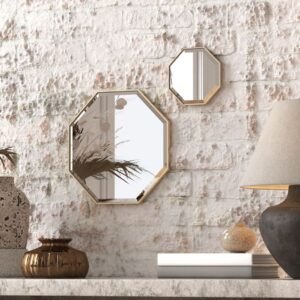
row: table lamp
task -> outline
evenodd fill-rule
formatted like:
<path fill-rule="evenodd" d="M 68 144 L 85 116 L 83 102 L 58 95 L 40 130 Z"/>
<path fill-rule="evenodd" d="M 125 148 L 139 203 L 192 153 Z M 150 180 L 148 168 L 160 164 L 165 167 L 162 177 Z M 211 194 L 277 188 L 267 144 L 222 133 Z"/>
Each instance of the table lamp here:
<path fill-rule="evenodd" d="M 288 194 L 286 200 L 279 204 L 268 208 L 263 212 L 259 222 L 259 226 L 262 237 L 269 251 L 281 267 L 285 270 L 287 274 L 293 278 L 300 278 L 300 101 L 294 100 L 276 102 L 270 116 L 259 140 L 244 177 L 241 183 L 241 187 L 251 189 L 280 190 L 288 190 Z"/>

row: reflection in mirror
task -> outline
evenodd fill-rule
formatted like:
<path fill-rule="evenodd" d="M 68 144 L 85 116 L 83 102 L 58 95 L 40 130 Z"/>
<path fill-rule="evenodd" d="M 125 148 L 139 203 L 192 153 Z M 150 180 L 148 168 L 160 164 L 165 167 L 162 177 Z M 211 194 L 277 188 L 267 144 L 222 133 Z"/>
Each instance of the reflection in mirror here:
<path fill-rule="evenodd" d="M 70 170 L 73 175 L 85 188 L 98 203 L 137 203 L 142 201 L 168 170 L 168 121 L 140 91 L 127 91 L 121 92 L 109 92 L 97 93 L 70 126 Z"/>
<path fill-rule="evenodd" d="M 169 69 L 170 79 L 169 86 L 170 84 L 170 89 L 176 96 L 179 100 L 185 104 L 206 104 L 220 88 L 221 82 L 220 76 L 221 70 L 220 63 L 206 48 L 193 48 L 189 49 L 183 49 L 171 64 Z"/>

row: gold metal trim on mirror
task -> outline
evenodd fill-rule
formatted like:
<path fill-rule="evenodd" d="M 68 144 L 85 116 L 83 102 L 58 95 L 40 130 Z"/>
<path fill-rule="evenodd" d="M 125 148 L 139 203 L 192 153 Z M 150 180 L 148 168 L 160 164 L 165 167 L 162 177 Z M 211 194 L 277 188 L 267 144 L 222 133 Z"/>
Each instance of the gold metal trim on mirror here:
<path fill-rule="evenodd" d="M 183 48 L 173 60 L 169 66 L 169 89 L 183 105 L 206 105 L 220 89 L 221 87 L 221 74 L 222 70 L 221 69 L 221 62 L 205 47 L 196 47 L 192 48 Z M 204 51 L 217 63 L 219 71 L 219 75 L 218 78 L 219 84 L 214 86 L 213 87 L 209 93 L 205 96 L 203 100 L 197 100 L 193 99 L 191 100 L 187 100 L 183 99 L 181 95 L 171 86 L 172 81 L 171 78 L 171 68 L 172 66 L 179 57 L 180 55 L 186 51 L 191 51 L 193 50 L 202 50 Z"/>
<path fill-rule="evenodd" d="M 161 112 L 141 90 L 135 89 L 120 90 L 116 89 L 117 90 L 108 90 L 96 92 L 87 102 L 87 103 L 83 108 L 76 116 L 69 126 L 69 170 L 71 174 L 82 186 L 91 197 L 96 204 L 106 205 L 113 204 L 138 204 L 142 203 L 145 199 L 153 190 L 157 186 L 168 171 L 169 171 L 170 167 L 169 148 L 170 150 L 170 122 Z M 164 164 L 163 168 L 161 168 L 152 181 L 136 199 L 124 199 L 120 200 L 116 199 L 112 199 L 103 201 L 99 201 L 95 195 L 83 180 L 73 171 L 72 162 L 72 145 L 73 127 L 77 120 L 88 107 L 93 103 L 92 101 L 98 94 L 102 94 L 104 93 L 121 93 L 128 94 L 133 93 L 140 97 L 142 100 L 151 110 L 164 124 L 164 143 L 165 147 L 164 156 Z"/>

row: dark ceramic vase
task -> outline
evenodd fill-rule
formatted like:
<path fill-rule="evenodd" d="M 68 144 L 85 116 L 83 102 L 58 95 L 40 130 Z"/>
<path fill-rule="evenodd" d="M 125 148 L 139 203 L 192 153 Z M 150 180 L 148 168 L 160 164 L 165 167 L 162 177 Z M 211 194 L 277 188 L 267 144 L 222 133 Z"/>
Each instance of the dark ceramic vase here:
<path fill-rule="evenodd" d="M 299 184 L 294 186 L 290 186 L 286 200 L 278 205 L 270 207 L 263 212 L 260 221 L 260 231 L 263 239 L 269 251 L 278 263 L 291 278 L 300 278 L 300 188 Z"/>

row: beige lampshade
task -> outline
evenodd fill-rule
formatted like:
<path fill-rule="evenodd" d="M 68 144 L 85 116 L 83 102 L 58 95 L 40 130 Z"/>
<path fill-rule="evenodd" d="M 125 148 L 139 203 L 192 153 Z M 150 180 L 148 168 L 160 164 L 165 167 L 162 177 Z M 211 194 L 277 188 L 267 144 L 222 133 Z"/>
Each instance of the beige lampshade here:
<path fill-rule="evenodd" d="M 241 188 L 260 189 L 287 189 L 291 185 L 300 185 L 300 101 L 294 100 L 277 102 L 274 106 L 269 118 L 260 138 L 245 174 L 241 182 Z"/>

